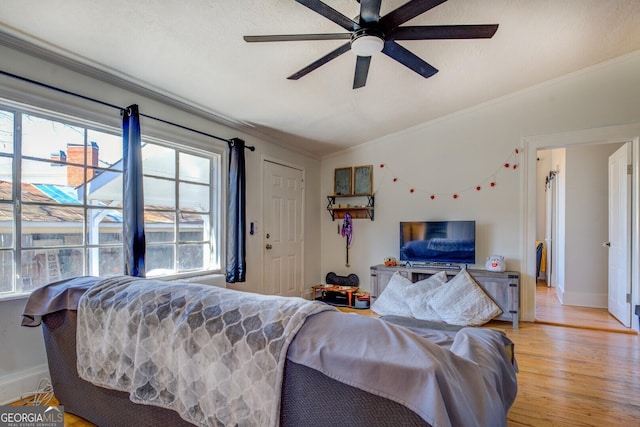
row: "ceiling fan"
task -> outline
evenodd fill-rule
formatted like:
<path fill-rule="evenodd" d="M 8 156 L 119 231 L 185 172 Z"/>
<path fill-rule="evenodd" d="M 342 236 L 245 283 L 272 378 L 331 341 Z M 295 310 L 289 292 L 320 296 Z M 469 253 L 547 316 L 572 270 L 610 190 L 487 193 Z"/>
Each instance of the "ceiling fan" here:
<path fill-rule="evenodd" d="M 372 55 L 381 52 L 426 78 L 438 73 L 437 69 L 397 43 L 396 40 L 466 39 L 483 38 L 491 38 L 497 30 L 498 24 L 480 25 L 399 26 L 448 0 L 412 0 L 384 16 L 380 17 L 381 0 L 358 0 L 360 4 L 360 15 L 352 20 L 319 0 L 295 0 L 350 32 L 344 33 L 274 35 L 243 36 L 246 42 L 305 41 L 314 40 L 335 40 L 344 39 L 349 41 L 326 55 L 288 77 L 288 79 L 296 80 L 350 50 L 357 55 L 353 89 L 365 87 Z"/>

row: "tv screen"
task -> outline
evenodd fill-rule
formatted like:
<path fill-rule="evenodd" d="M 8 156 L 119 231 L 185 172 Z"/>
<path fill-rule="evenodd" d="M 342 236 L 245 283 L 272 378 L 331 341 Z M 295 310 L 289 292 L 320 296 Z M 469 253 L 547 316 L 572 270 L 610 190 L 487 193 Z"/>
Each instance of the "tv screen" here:
<path fill-rule="evenodd" d="M 419 263 L 442 263 L 475 264 L 475 221 L 413 221 L 413 222 L 400 222 L 400 260 Z"/>

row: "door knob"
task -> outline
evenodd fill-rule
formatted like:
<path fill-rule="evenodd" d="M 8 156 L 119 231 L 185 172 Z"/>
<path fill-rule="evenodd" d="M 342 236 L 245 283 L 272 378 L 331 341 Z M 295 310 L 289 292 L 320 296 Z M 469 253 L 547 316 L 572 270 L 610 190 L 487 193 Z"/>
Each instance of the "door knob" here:
<path fill-rule="evenodd" d="M 602 246 L 605 247 L 611 247 L 611 243 L 609 242 L 603 242 Z"/>
<path fill-rule="evenodd" d="M 267 250 L 268 250 L 272 249 L 272 245 L 270 244 L 266 244 L 266 246 L 265 246 Z"/>

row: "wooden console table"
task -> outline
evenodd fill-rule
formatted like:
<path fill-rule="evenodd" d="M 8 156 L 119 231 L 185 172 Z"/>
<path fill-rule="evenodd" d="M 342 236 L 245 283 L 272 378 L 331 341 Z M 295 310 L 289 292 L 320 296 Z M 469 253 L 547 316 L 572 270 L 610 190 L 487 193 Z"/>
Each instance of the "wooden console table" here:
<path fill-rule="evenodd" d="M 518 329 L 519 313 L 519 273 L 513 271 L 497 272 L 475 269 L 467 269 L 468 273 L 504 312 L 495 320 L 511 321 L 514 329 Z M 395 266 L 376 265 L 370 267 L 371 305 L 382 292 L 395 272 L 399 272 L 403 276 L 415 283 L 439 272 L 443 268 L 433 267 L 417 267 Z M 455 269 L 445 269 L 449 280 L 461 270 Z"/>
<path fill-rule="evenodd" d="M 348 307 L 352 307 L 353 294 L 357 292 L 359 288 L 355 286 L 346 286 L 325 284 L 312 285 L 312 299 L 315 300 L 319 299 L 322 300 L 326 293 L 333 293 L 346 294 L 348 303 Z M 320 297 L 318 297 L 318 291 L 320 291 Z"/>

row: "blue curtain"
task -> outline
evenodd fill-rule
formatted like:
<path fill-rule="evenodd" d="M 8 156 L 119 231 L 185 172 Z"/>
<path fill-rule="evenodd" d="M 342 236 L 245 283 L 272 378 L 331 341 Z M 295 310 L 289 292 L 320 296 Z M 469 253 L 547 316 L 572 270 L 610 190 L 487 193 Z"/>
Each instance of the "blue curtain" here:
<path fill-rule="evenodd" d="M 245 141 L 235 138 L 230 141 L 228 189 L 227 234 L 226 267 L 226 280 L 228 283 L 245 282 L 246 278 L 246 262 L 245 258 L 246 244 L 246 236 L 245 232 L 246 222 L 246 187 L 245 164 Z"/>
<path fill-rule="evenodd" d="M 145 244 L 144 221 L 144 203 L 140 124 L 139 117 L 138 105 L 133 104 L 123 111 L 123 225 L 125 274 L 137 277 L 145 277 Z"/>

